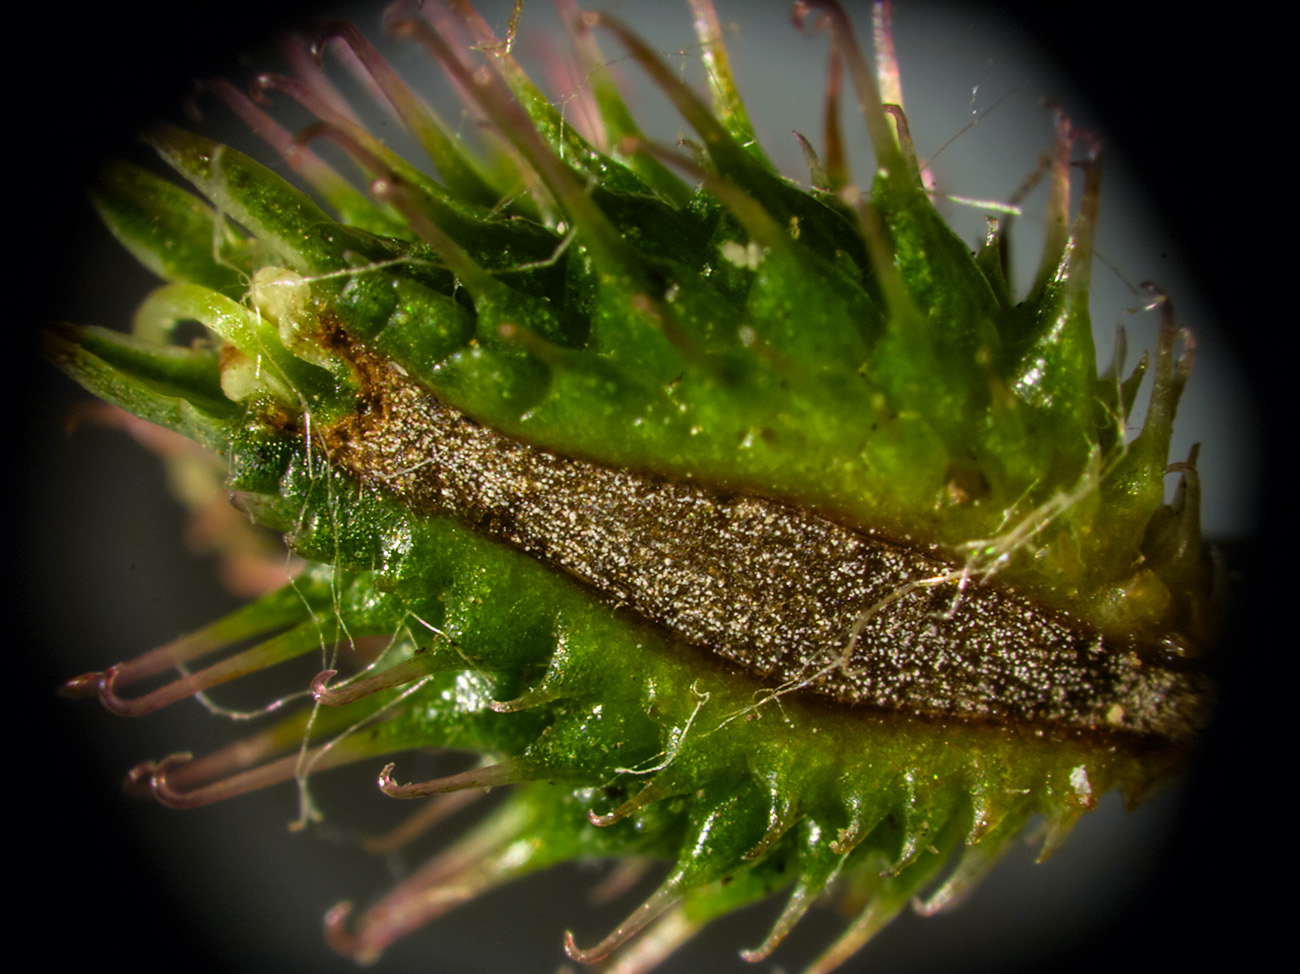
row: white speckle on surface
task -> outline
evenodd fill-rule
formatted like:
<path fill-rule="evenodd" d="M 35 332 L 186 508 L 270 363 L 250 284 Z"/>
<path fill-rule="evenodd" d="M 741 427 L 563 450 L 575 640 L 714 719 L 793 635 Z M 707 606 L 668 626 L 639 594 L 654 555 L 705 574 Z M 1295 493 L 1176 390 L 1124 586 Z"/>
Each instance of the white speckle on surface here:
<path fill-rule="evenodd" d="M 743 245 L 736 241 L 726 241 L 720 245 L 719 250 L 722 257 L 739 268 L 756 271 L 762 260 L 763 254 L 762 250 L 756 242 L 751 241 Z"/>

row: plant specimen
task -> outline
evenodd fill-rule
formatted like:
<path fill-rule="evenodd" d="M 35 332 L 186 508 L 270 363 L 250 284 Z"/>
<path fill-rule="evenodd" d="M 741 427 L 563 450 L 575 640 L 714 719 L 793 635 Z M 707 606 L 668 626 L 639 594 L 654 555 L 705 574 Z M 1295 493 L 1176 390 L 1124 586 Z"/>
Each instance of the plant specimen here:
<path fill-rule="evenodd" d="M 648 971 L 712 919 L 783 890 L 787 906 L 745 957 L 763 961 L 824 893 L 857 907 L 844 932 L 807 970 L 833 971 L 907 904 L 930 913 L 957 899 L 1038 816 L 1047 852 L 1111 788 L 1136 801 L 1177 766 L 1206 722 L 1212 695 L 1200 661 L 1213 633 L 1212 575 L 1200 548 L 1195 457 L 1169 465 L 1169 435 L 1192 357 L 1163 294 L 1147 291 L 1162 327 L 1150 359 L 1097 371 L 1087 305 L 1101 166 L 1094 138 L 1062 117 L 1040 177 L 1051 186 L 1043 254 L 1025 298 L 1008 281 L 1006 217 L 973 255 L 936 213 L 905 115 L 886 8 L 876 11 L 874 70 L 836 3 L 801 4 L 800 21 L 830 38 L 825 138 L 806 147 L 811 191 L 780 177 L 754 136 L 710 2 L 692 3 L 711 92 L 703 98 L 615 16 L 560 3 L 583 84 L 558 108 L 516 64 L 512 43 L 461 1 L 440 14 L 395 6 L 386 29 L 429 53 L 463 96 L 473 138 L 441 120 L 352 26 L 333 23 L 324 33 L 432 159 L 436 176 L 417 168 L 360 125 L 321 69 L 299 56 L 300 77 L 260 76 L 256 101 L 223 81 L 207 87 L 268 141 L 307 191 L 231 148 L 179 128 L 156 128 L 148 140 L 191 190 L 125 163 L 105 173 L 95 203 L 117 237 L 166 282 L 140 306 L 133 336 L 67 326 L 49 334 L 49 356 L 96 395 L 208 447 L 238 508 L 284 536 L 305 567 L 288 585 L 149 655 L 73 680 L 67 689 L 136 716 L 309 653 L 324 660 L 298 707 L 269 707 L 261 731 L 210 756 L 171 755 L 133 769 L 130 786 L 171 806 L 198 807 L 279 782 L 297 782 L 303 827 L 321 820 L 315 776 L 343 763 L 372 762 L 385 795 L 423 802 L 409 825 L 378 845 L 395 846 L 485 789 L 511 785 L 510 796 L 461 840 L 364 910 L 341 905 L 326 920 L 330 943 L 362 962 L 481 891 L 571 858 L 674 863 L 657 888 L 606 937 L 566 939 L 571 959 Z M 667 96 L 693 132 L 674 146 L 644 136 L 604 66 L 612 43 Z M 859 106 L 874 152 L 874 175 L 853 174 L 840 131 L 841 100 Z M 410 754 L 435 749 L 476 753 L 477 763 L 413 780 Z M 294 134 L 258 102 L 268 96 L 295 101 L 316 119 Z M 1139 433 L 1124 431 L 1147 370 L 1154 380 Z M 175 339 L 181 323 L 198 322 L 208 335 L 187 345 Z M 1071 209 L 1071 164 L 1083 169 L 1077 210 Z M 131 687 L 176 668 L 177 676 L 149 690 Z M 1182 478 L 1176 499 L 1165 503 L 1166 474 Z"/>

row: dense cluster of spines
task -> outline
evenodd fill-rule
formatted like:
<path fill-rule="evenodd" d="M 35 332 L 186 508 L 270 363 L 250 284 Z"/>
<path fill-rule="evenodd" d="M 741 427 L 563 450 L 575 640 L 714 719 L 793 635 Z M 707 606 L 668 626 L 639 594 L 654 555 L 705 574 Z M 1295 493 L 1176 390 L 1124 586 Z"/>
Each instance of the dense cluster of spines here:
<path fill-rule="evenodd" d="M 639 936 L 624 970 L 646 970 L 711 918 L 790 886 L 789 907 L 749 959 L 766 957 L 814 899 L 839 886 L 870 905 L 809 971 L 831 971 L 962 854 L 922 907 L 935 910 L 976 877 L 1034 814 L 1048 820 L 1047 853 L 1100 794 L 1116 786 L 1137 799 L 1178 755 L 1168 742 L 1128 743 L 1037 726 L 999 727 L 827 708 L 693 652 L 531 559 L 334 469 L 324 433 L 373 402 L 356 365 L 360 348 L 483 425 L 560 454 L 786 502 L 941 553 L 970 584 L 1008 582 L 1106 632 L 1195 652 L 1207 629 L 1192 464 L 1178 504 L 1161 506 L 1172 413 L 1189 367 L 1166 305 L 1145 428 L 1131 443 L 1122 434 L 1143 370 L 1097 374 L 1086 302 L 1099 163 L 1089 151 L 1080 213 L 1069 222 L 1071 130 L 1062 119 L 1052 162 L 1049 229 L 1039 276 L 1027 299 L 1015 303 L 1001 256 L 1001 227 L 973 258 L 928 200 L 901 109 L 880 98 L 898 87 L 884 19 L 874 77 L 836 4 L 806 3 L 829 22 L 833 54 L 827 119 L 834 120 L 844 63 L 861 102 L 879 168 L 868 192 L 852 183 L 833 122 L 808 193 L 777 175 L 758 146 L 732 80 L 717 18 L 707 0 L 691 0 L 714 99 L 708 106 L 615 18 L 562 5 L 587 82 L 573 111 L 561 115 L 464 0 L 425 21 L 394 7 L 388 31 L 426 46 L 489 129 L 489 154 L 472 153 L 351 26 L 324 31 L 373 82 L 437 166 L 436 181 L 371 137 L 311 60 L 298 51 L 298 77 L 260 76 L 252 99 L 220 80 L 207 86 L 265 138 L 334 213 L 237 151 L 180 130 L 155 130 L 151 144 L 212 206 L 133 166 L 112 168 L 95 198 L 110 228 L 167 283 L 141 306 L 134 337 L 70 328 L 50 337 L 54 359 L 96 394 L 202 442 L 227 458 L 233 496 L 313 566 L 290 586 L 175 644 L 72 684 L 123 713 L 142 713 L 322 646 L 387 644 L 350 679 L 328 669 L 311 682 L 315 705 L 218 754 L 141 764 L 130 780 L 168 804 L 195 806 L 342 763 L 431 747 L 479 752 L 480 766 L 440 780 L 403 785 L 398 763 L 380 773 L 381 790 L 406 799 L 516 783 L 510 802 L 355 921 L 339 908 L 327 920 L 331 943 L 362 960 L 478 891 L 575 856 L 655 856 L 675 863 L 657 892 L 601 943 L 568 953 L 594 963 Z M 609 32 L 680 110 L 699 142 L 670 150 L 645 139 L 602 68 L 594 31 Z M 244 640 L 255 646 L 135 698 L 126 687 Z M 293 97 L 320 121 L 292 136 L 256 104 L 272 93 Z M 372 193 L 361 194 L 311 147 L 329 140 L 357 164 Z M 218 342 L 182 349 L 168 344 L 175 324 L 199 320 Z M 466 30 L 482 61 L 448 39 Z"/>

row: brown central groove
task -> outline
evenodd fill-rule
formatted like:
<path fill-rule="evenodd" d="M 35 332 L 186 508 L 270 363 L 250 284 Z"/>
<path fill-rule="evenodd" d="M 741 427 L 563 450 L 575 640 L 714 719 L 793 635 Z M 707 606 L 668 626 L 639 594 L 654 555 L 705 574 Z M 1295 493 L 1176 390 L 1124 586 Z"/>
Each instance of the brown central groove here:
<path fill-rule="evenodd" d="M 331 462 L 357 480 L 391 495 L 416 512 L 449 516 L 584 582 L 615 608 L 628 609 L 684 641 L 762 674 L 770 687 L 800 687 L 842 702 L 910 714 L 1022 723 L 1180 739 L 1199 727 L 1205 700 L 1200 678 L 1167 667 L 1002 587 L 971 585 L 961 592 L 953 582 L 916 585 L 952 570 L 931 555 L 896 545 L 798 508 L 754 496 L 728 495 L 557 455 L 480 426 L 359 348 L 347 348 L 368 405 L 317 434 Z"/>

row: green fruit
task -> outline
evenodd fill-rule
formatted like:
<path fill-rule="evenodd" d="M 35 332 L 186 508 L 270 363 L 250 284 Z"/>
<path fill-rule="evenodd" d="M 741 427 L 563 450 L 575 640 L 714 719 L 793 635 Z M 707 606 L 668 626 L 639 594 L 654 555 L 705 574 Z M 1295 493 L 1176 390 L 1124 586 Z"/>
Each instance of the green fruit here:
<path fill-rule="evenodd" d="M 50 356 L 93 392 L 199 441 L 225 458 L 240 505 L 318 567 L 286 595 L 245 612 L 240 638 L 294 626 L 266 650 L 298 655 L 339 637 L 395 637 L 375 664 L 389 687 L 316 717 L 317 740 L 382 714 L 330 753 L 368 757 L 436 746 L 484 752 L 487 768 L 419 790 L 524 782 L 490 822 L 533 851 L 527 869 L 581 856 L 646 854 L 679 862 L 658 900 L 693 924 L 800 881 L 815 895 L 838 870 L 887 917 L 932 882 L 951 850 L 978 839 L 964 869 L 996 856 L 1031 814 L 1043 814 L 1057 838 L 1111 786 L 1137 798 L 1176 765 L 1204 722 L 1210 694 L 1196 663 L 1214 627 L 1189 470 L 1190 502 L 1162 507 L 1169 429 L 1183 380 L 1168 322 L 1154 366 L 1158 389 L 1142 435 L 1126 446 L 1121 428 L 1136 384 L 1097 374 L 1087 307 L 1091 218 L 1049 242 L 1037 289 L 1014 305 L 993 248 L 974 259 L 936 216 L 889 118 L 867 95 L 867 124 L 891 176 L 876 181 L 869 209 L 848 191 L 808 195 L 777 179 L 750 141 L 736 104 L 718 120 L 676 94 L 709 154 L 704 193 L 677 181 L 653 147 L 623 141 L 626 164 L 595 158 L 586 173 L 560 165 L 493 81 L 475 99 L 546 183 L 546 192 L 492 210 L 515 176 L 468 167 L 457 148 L 440 166 L 451 194 L 355 145 L 381 203 L 335 196 L 357 230 L 339 226 L 277 176 L 202 138 L 167 128 L 150 137 L 162 157 L 251 237 L 232 236 L 213 260 L 211 216 L 138 167 L 110 169 L 96 200 L 113 232 L 172 284 L 147 299 L 137 327 L 154 338 L 192 317 L 221 337 L 184 353 L 81 328 L 50 333 Z M 466 437 L 438 440 L 426 393 L 517 444 L 521 464 L 546 449 L 566 471 L 538 499 L 608 504 L 591 484 L 609 474 L 648 492 L 668 480 L 711 521 L 735 494 L 754 498 L 765 523 L 808 525 L 825 516 L 870 550 L 903 551 L 908 578 L 836 598 L 835 641 L 785 668 L 808 645 L 784 630 L 789 613 L 740 632 L 741 650 L 721 648 L 721 629 L 680 622 L 682 605 L 730 621 L 758 595 L 708 608 L 702 561 L 721 544 L 656 549 L 689 566 L 671 592 L 644 575 L 609 576 L 592 535 L 525 531 L 536 512 L 510 483 L 524 467 L 498 464 L 510 448 Z M 997 656 L 989 677 L 942 694 L 898 690 L 916 678 L 852 684 L 869 660 L 840 650 L 896 646 L 868 626 L 897 621 L 969 661 Z M 1037 645 L 1053 642 L 1027 620 L 1069 613 L 1041 697 L 994 696 L 1028 665 L 1013 653 L 993 654 L 944 625 L 995 604 Z M 174 804 L 203 803 L 219 776 L 167 762 L 142 767 L 135 784 Z M 1070 638 L 1108 662 L 1063 702 L 1049 693 Z M 424 476 L 427 455 L 472 449 L 493 458 L 463 489 Z M 129 705 L 117 693 L 129 679 L 98 673 L 80 682 L 118 710 L 147 710 L 193 691 L 194 682 Z M 629 528 L 630 551 L 664 534 L 709 537 L 707 523 L 680 532 L 681 506 L 671 521 Z M 364 959 L 387 945 L 388 930 L 358 940 L 337 939 Z M 892 615 L 932 590 L 928 614 Z M 290 716 L 279 733 L 286 748 L 304 733 Z M 544 133 L 555 120 L 540 102 L 531 121 Z M 709 649 L 752 670 L 748 675 L 700 654 Z M 746 658 L 742 644 L 767 642 L 773 654 Z M 694 180 L 699 163 L 666 159 Z M 791 580 L 815 574 L 795 559 Z M 876 708 L 844 712 L 847 698 Z"/>

